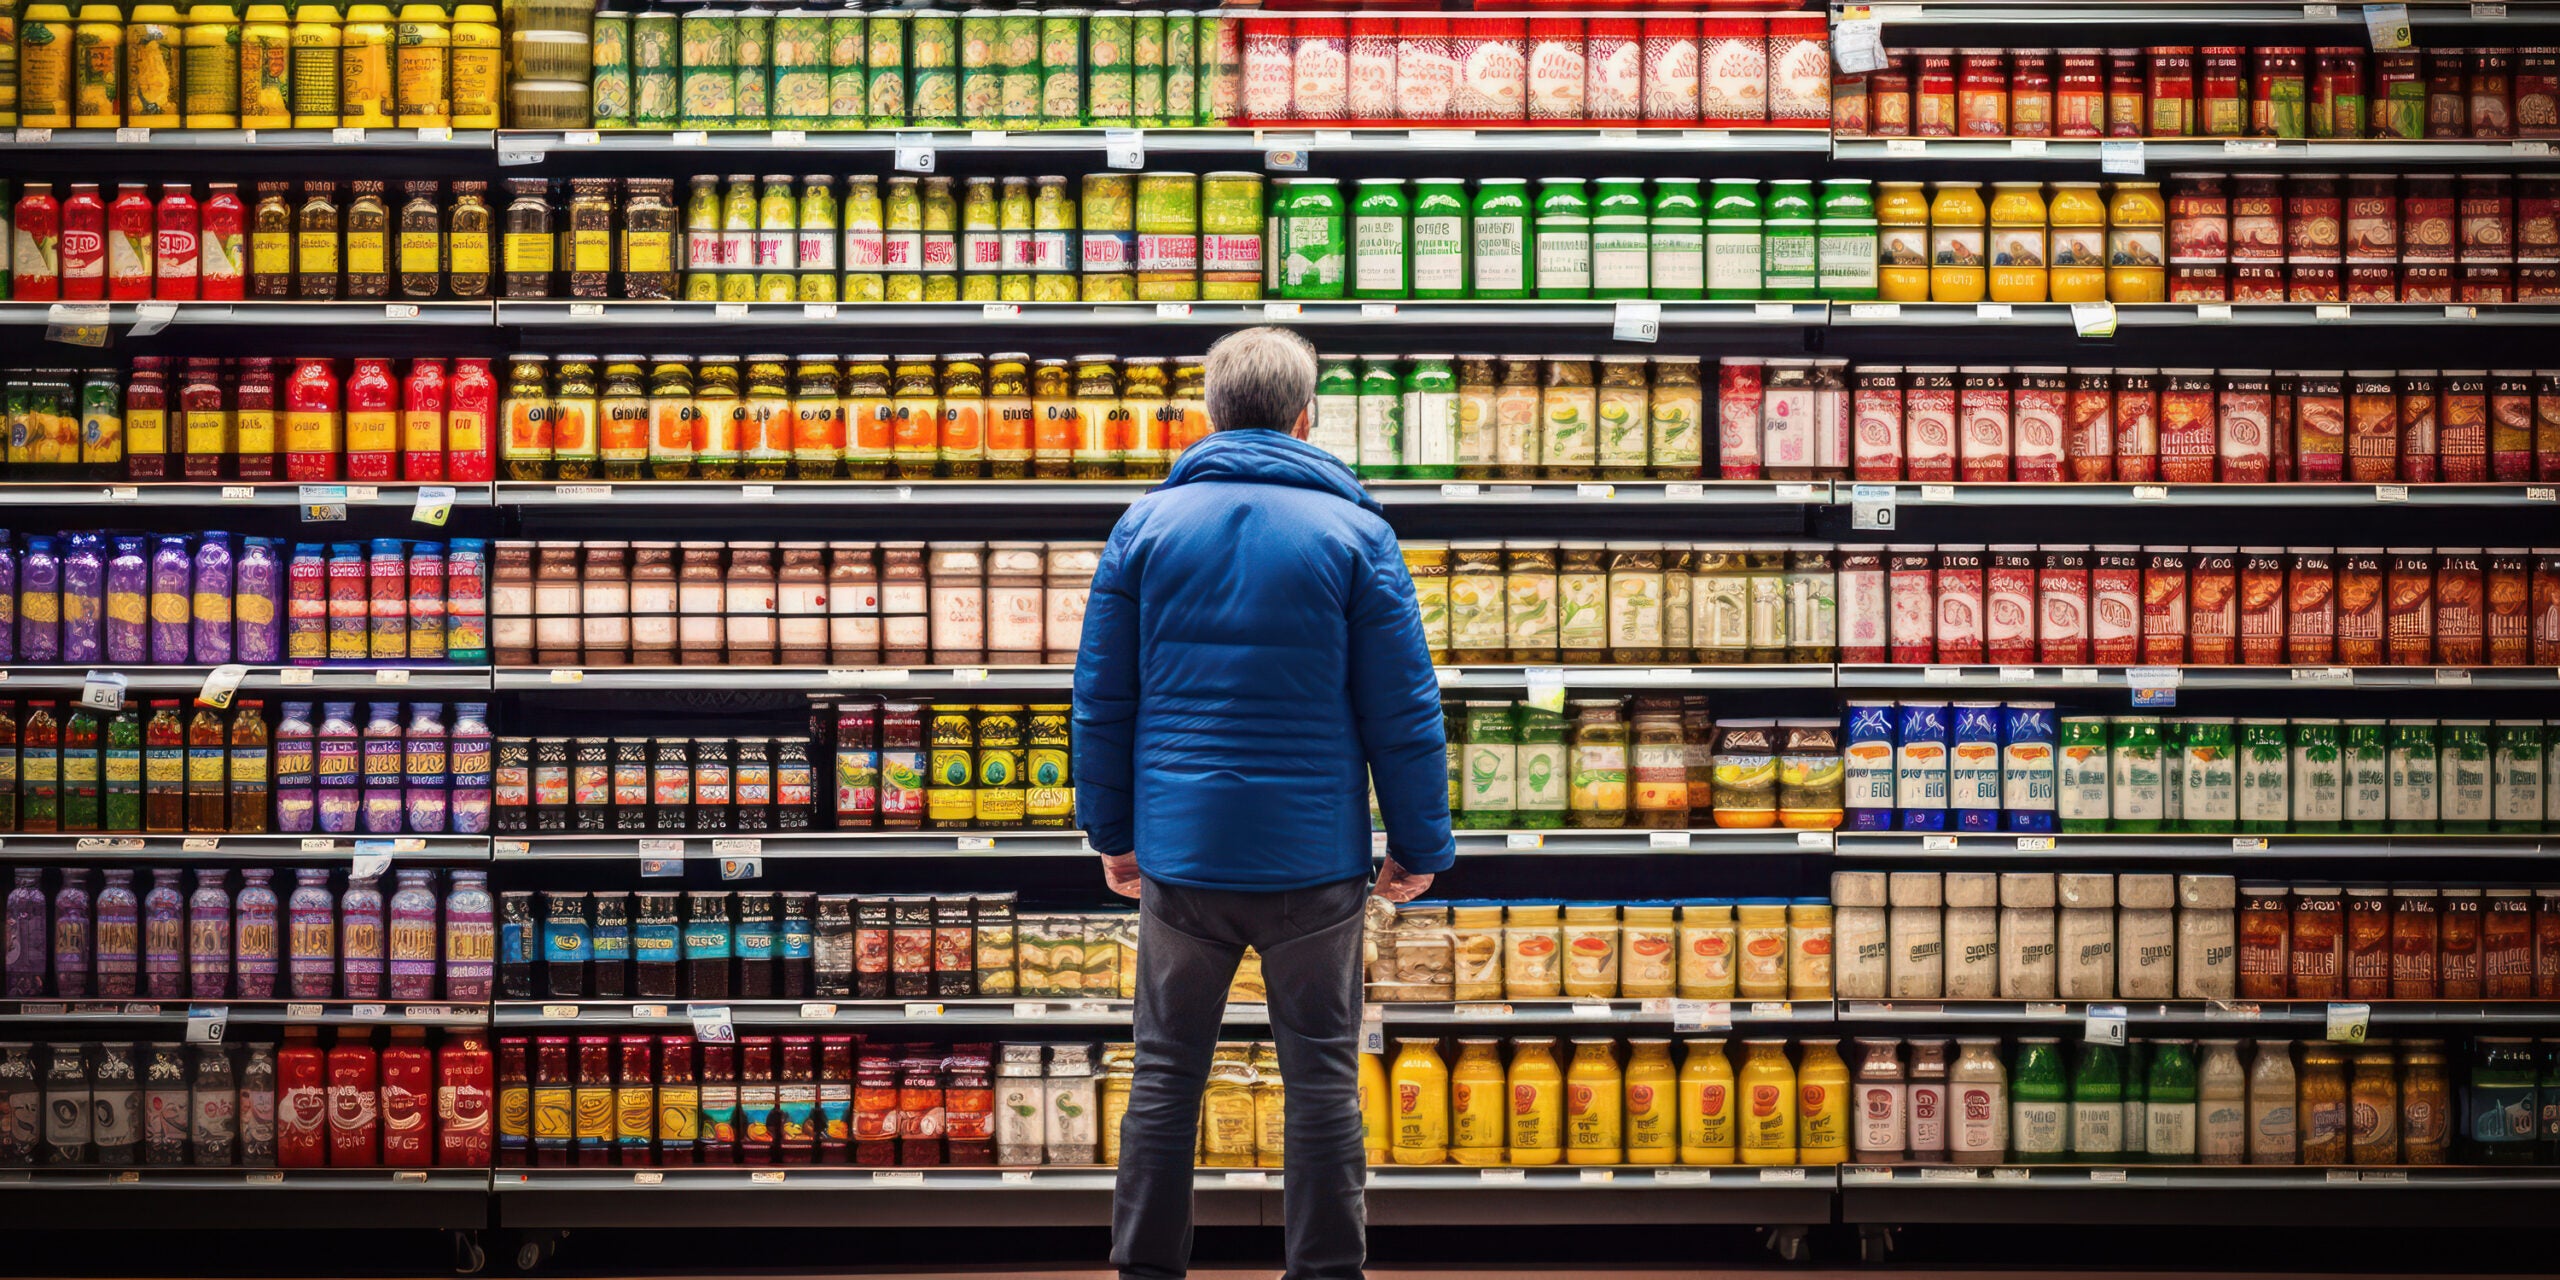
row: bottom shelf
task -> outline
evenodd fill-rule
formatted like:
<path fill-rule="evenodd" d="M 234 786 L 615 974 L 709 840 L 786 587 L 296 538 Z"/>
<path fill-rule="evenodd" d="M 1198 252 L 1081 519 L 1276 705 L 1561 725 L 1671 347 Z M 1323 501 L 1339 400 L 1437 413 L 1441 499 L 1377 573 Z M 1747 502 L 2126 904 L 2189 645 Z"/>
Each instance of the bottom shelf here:
<path fill-rule="evenodd" d="M 1839 1171 L 1840 1222 L 1887 1224 L 2043 1224 L 2066 1221 L 2090 1225 L 2449 1227 L 2515 1227 L 2544 1221 L 2560 1181 L 2560 1171 L 2545 1167 L 2491 1168 L 2467 1166 L 2316 1168 L 2285 1166 L 2160 1167 L 2085 1165 L 1906 1165 L 1849 1165 Z"/>
<path fill-rule="evenodd" d="M 474 1170 L 386 1170 L 98 1169 L 0 1170 L 0 1222 L 54 1229 L 219 1229 L 255 1226 L 262 1228 L 475 1229 L 491 1226 L 492 1208 L 486 1173 Z"/>

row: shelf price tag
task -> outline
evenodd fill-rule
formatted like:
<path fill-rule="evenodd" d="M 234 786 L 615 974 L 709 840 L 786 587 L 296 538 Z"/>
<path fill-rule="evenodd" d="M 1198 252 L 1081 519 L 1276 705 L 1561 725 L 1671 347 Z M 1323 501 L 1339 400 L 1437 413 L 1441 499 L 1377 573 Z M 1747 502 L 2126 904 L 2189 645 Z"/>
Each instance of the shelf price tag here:
<path fill-rule="evenodd" d="M 1673 1028 L 1676 1034 L 1686 1034 L 1730 1031 L 1733 1025 L 1731 1001 L 1676 1000 L 1672 1002 Z"/>
<path fill-rule="evenodd" d="M 1692 833 L 1684 831 L 1654 831 L 1649 834 L 1648 847 L 1659 849 L 1686 849 L 1692 846 Z"/>
<path fill-rule="evenodd" d="M 361 840 L 356 842 L 354 855 L 350 868 L 350 878 L 380 877 L 388 872 L 393 858 L 393 844 L 387 840 Z"/>
<path fill-rule="evenodd" d="M 758 857 L 721 857 L 720 862 L 720 876 L 723 881 L 750 880 L 762 878 L 762 859 Z"/>
<path fill-rule="evenodd" d="M 2145 172 L 2144 143 L 2140 140 L 2110 140 L 2100 140 L 2099 149 L 2102 173 L 2139 176 Z"/>
<path fill-rule="evenodd" d="M 196 1005 L 189 1008 L 185 1036 L 185 1042 L 199 1044 L 223 1044 L 227 1030 L 228 1012 L 227 1006 Z"/>
<path fill-rule="evenodd" d="M 1840 69 L 1852 73 L 1861 73 L 1881 70 L 1887 65 L 1881 41 L 1882 22 L 1872 18 L 1843 20 L 1832 27 L 1833 55 Z"/>
<path fill-rule="evenodd" d="M 79 702 L 80 706 L 111 712 L 121 710 L 129 678 L 124 673 L 93 671 L 86 674 Z"/>
<path fill-rule="evenodd" d="M 1861 531 L 1890 531 L 1896 527 L 1896 490 L 1891 484 L 1855 484 L 1852 491 L 1852 528 Z"/>
<path fill-rule="evenodd" d="M 2409 48 L 2413 41 L 2406 4 L 2367 4 L 2362 7 L 2371 47 L 2376 50 L 2395 50 Z"/>
<path fill-rule="evenodd" d="M 176 304 L 171 302 L 144 302 L 136 304 L 135 321 L 129 332 L 129 336 L 136 337 L 150 336 L 165 328 L 176 318 L 178 311 Z"/>
<path fill-rule="evenodd" d="M 2375 502 L 2380 503 L 2405 503 L 2409 501 L 2409 490 L 2406 485 L 2398 484 L 2375 485 Z"/>
<path fill-rule="evenodd" d="M 46 340 L 68 344 L 102 348 L 107 345 L 110 307 L 103 303 L 54 303 L 48 306 Z"/>
<path fill-rule="evenodd" d="M 2363 1044 L 2369 1034 L 2371 1013 L 2369 1005 L 2362 1003 L 2331 1003 L 2326 1006 L 2324 1039 L 2333 1043 Z"/>
<path fill-rule="evenodd" d="M 2075 302 L 2070 304 L 2072 321 L 2077 335 L 2086 338 L 2109 338 L 2114 336 L 2117 326 L 2117 315 L 2114 305 L 2107 300 L 2089 302 Z"/>
<path fill-rule="evenodd" d="M 1135 170 L 1144 168 L 1145 154 L 1143 131 L 1136 129 L 1105 129 L 1106 167 L 1113 169 Z"/>
<path fill-rule="evenodd" d="M 936 171 L 935 154 L 930 135 L 900 134 L 895 148 L 894 167 L 897 171 L 930 174 Z"/>
<path fill-rule="evenodd" d="M 1286 172 L 1305 172 L 1308 167 L 1308 151 L 1300 148 L 1276 148 L 1267 150 L 1264 155 L 1264 165 L 1267 170 Z"/>
<path fill-rule="evenodd" d="M 1505 848 L 1513 850 L 1530 850 L 1543 848 L 1543 833 L 1533 832 L 1507 832 L 1505 839 Z"/>
<path fill-rule="evenodd" d="M 1659 302 L 1620 301 L 1616 304 L 1613 313 L 1613 340 L 1642 343 L 1655 343 L 1659 341 L 1662 309 Z"/>
<path fill-rule="evenodd" d="M 1386 1045 L 1382 1012 L 1374 1005 L 1365 1005 L 1359 1029 L 1361 1048 L 1363 1053 L 1384 1054 Z"/>
<path fill-rule="evenodd" d="M 1480 1183 L 1505 1184 L 1525 1183 L 1526 1169 L 1520 1168 L 1485 1167 L 1479 1169 Z"/>
<path fill-rule="evenodd" d="M 421 485 L 417 492 L 411 514 L 411 521 L 441 528 L 448 522 L 455 500 L 456 491 L 454 486 Z"/>
<path fill-rule="evenodd" d="M 725 1044 L 734 1043 L 735 1033 L 730 1007 L 724 1006 L 707 1006 L 687 1005 L 686 1015 L 694 1027 L 696 1039 L 702 1043 Z"/>
<path fill-rule="evenodd" d="M 1565 693 L 1563 671 L 1561 667 L 1532 667 L 1524 669 L 1524 677 L 1527 688 L 1526 701 L 1532 706 L 1558 714 L 1563 713 Z"/>
<path fill-rule="evenodd" d="M 680 856 L 641 857 L 639 874 L 644 878 L 681 878 L 684 873 L 685 859 Z"/>
<path fill-rule="evenodd" d="M 2092 1004 L 2086 1008 L 2083 1039 L 2088 1042 L 2122 1047 L 2127 1043 L 2127 1015 L 2125 1006 Z"/>
<path fill-rule="evenodd" d="M 224 664 L 215 667 L 209 672 L 203 685 L 195 699 L 196 704 L 217 709 L 228 709 L 239 685 L 247 675 L 247 666 L 240 664 Z"/>
<path fill-rule="evenodd" d="M 2178 688 L 2182 679 L 2182 672 L 2176 667 L 2135 667 L 2126 669 L 2126 678 L 2132 694 L 2132 705 L 2136 707 L 2175 707 Z"/>

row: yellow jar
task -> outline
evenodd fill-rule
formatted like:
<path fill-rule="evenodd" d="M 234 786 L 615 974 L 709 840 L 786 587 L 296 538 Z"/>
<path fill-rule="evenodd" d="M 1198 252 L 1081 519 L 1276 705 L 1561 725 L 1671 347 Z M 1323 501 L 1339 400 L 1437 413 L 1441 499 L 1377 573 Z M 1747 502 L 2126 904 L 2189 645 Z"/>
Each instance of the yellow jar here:
<path fill-rule="evenodd" d="M 338 97 L 339 125 L 347 127 L 389 126 L 394 123 L 395 89 L 394 50 L 396 35 L 390 7 L 379 4 L 350 5 L 340 36 Z"/>
<path fill-rule="evenodd" d="M 124 121 L 130 127 L 179 128 L 185 122 L 182 107 L 185 30 L 174 5 L 154 4 L 135 6 L 125 36 Z"/>
<path fill-rule="evenodd" d="M 291 98 L 292 27 L 286 8 L 278 3 L 249 4 L 244 13 L 238 63 L 240 121 L 243 129 L 287 128 L 292 125 Z"/>
<path fill-rule="evenodd" d="M 444 9 L 436 4 L 414 3 L 401 6 L 395 37 L 394 74 L 396 123 L 402 128 L 445 127 L 452 123 L 450 56 L 453 34 Z"/>
<path fill-rule="evenodd" d="M 64 4 L 31 4 L 24 10 L 19 26 L 17 47 L 19 84 L 18 124 L 25 127 L 70 128 L 74 122 L 76 50 L 76 31 L 70 7 Z M 174 76 L 169 83 L 174 92 Z"/>
<path fill-rule="evenodd" d="M 1696 901 L 1680 906 L 1678 993 L 1682 998 L 1731 1000 L 1737 995 L 1736 967 L 1737 931 L 1733 904 L 1725 901 Z"/>
<path fill-rule="evenodd" d="M 1994 302 L 2039 303 L 2047 300 L 2048 260 L 2046 242 L 2046 206 L 2037 182 L 2001 182 L 1993 184 L 1995 194 L 1989 208 L 1989 299 Z"/>
<path fill-rule="evenodd" d="M 1939 182 L 1930 210 L 1930 301 L 1942 303 L 1979 303 L 1985 299 L 1985 255 L 1983 242 L 1986 213 L 1980 194 L 1980 184 L 1975 182 Z"/>
<path fill-rule="evenodd" d="M 1895 302 L 1926 302 L 1929 298 L 1929 204 L 1921 182 L 1877 182 L 1876 207 L 1879 226 L 1879 300 Z"/>
<path fill-rule="evenodd" d="M 1623 1076 L 1614 1055 L 1614 1040 L 1607 1038 L 1577 1039 L 1566 1078 L 1567 1124 L 1567 1163 L 1575 1165 L 1613 1165 L 1622 1162 L 1623 1137 Z"/>
<path fill-rule="evenodd" d="M 1389 1074 L 1393 1107 L 1392 1158 L 1396 1165 L 1434 1165 L 1447 1163 L 1449 1139 L 1449 1073 L 1438 1053 L 1435 1039 L 1398 1039 L 1398 1054 Z"/>
<path fill-rule="evenodd" d="M 1789 947 L 1787 905 L 1782 899 L 1744 899 L 1736 907 L 1738 941 L 1736 975 L 1736 994 L 1738 999 L 1775 1001 L 1788 998 L 1787 964 Z"/>
<path fill-rule="evenodd" d="M 1736 1159 L 1736 1132 L 1733 1120 L 1735 1076 L 1721 1039 L 1689 1040 L 1680 1070 L 1678 1112 L 1680 1163 L 1733 1165 Z"/>
<path fill-rule="evenodd" d="M 1451 998 L 1458 1001 L 1485 1001 L 1502 999 L 1505 994 L 1503 908 L 1495 903 L 1462 902 L 1450 904 L 1453 978 Z"/>
<path fill-rule="evenodd" d="M 1796 1075 L 1800 1123 L 1799 1162 L 1809 1165 L 1836 1165 L 1845 1162 L 1849 1148 L 1849 1131 L 1854 1119 L 1850 1109 L 1851 1086 L 1849 1069 L 1837 1051 L 1837 1040 L 1819 1039 L 1802 1041 L 1802 1060 Z"/>
<path fill-rule="evenodd" d="M 496 8 L 483 4 L 463 4 L 456 6 L 451 31 L 449 86 L 452 126 L 458 129 L 496 129 L 500 120 L 498 100 L 503 89 L 502 51 L 503 45 Z"/>
<path fill-rule="evenodd" d="M 1833 909 L 1827 901 L 1799 900 L 1788 906 L 1788 999 L 1799 1001 L 1826 1001 L 1832 997 Z"/>
<path fill-rule="evenodd" d="M 80 7 L 74 37 L 73 98 L 73 125 L 82 128 L 112 128 L 122 124 L 125 26 L 121 12 L 114 4 L 85 4 Z"/>
<path fill-rule="evenodd" d="M 1254 1120 L 1254 1165 L 1263 1168 L 1282 1168 L 1285 1149 L 1285 1083 L 1279 1064 L 1275 1045 L 1265 1042 L 1255 1044 L 1251 1057 L 1254 1079 L 1250 1088 Z"/>
<path fill-rule="evenodd" d="M 2064 303 L 2104 300 L 2106 296 L 2105 207 L 2096 182 L 2057 182 L 2047 208 L 2050 300 Z"/>
<path fill-rule="evenodd" d="M 1563 1159 L 1565 1081 L 1554 1057 L 1555 1040 L 1548 1038 L 1523 1038 L 1515 1040 L 1507 1077 L 1511 1104 L 1509 1119 L 1509 1159 L 1513 1165 L 1540 1166 L 1557 1164 Z"/>
<path fill-rule="evenodd" d="M 1745 1165 L 1785 1165 L 1797 1163 L 1797 1079 L 1785 1053 L 1785 1040 L 1745 1040 L 1746 1058 L 1737 1076 L 1737 1091 L 1741 1100 L 1739 1159 Z"/>
<path fill-rule="evenodd" d="M 1365 1158 L 1370 1165 L 1387 1165 L 1393 1127 L 1388 1098 L 1389 1090 L 1385 1068 L 1380 1055 L 1363 1053 L 1360 1058 L 1357 1078 Z M 1117 1127 L 1115 1123 L 1104 1131 L 1116 1139 Z"/>
<path fill-rule="evenodd" d="M 1637 1165 L 1661 1165 L 1673 1163 L 1679 1144 L 1677 1069 L 1670 1056 L 1668 1039 L 1630 1039 L 1630 1056 L 1625 1069 L 1623 1116 L 1626 1163 Z"/>
<path fill-rule="evenodd" d="M 1565 961 L 1562 989 L 1566 996 L 1580 998 L 1614 998 L 1618 993 L 1620 974 L 1619 908 L 1615 904 L 1581 903 L 1564 906 L 1562 927 Z"/>
<path fill-rule="evenodd" d="M 1505 909 L 1504 979 L 1507 995 L 1513 999 L 1552 999 L 1562 995 L 1561 928 L 1561 907 L 1557 904 L 1512 904 Z"/>
<path fill-rule="evenodd" d="M 1255 1111 L 1252 1090 L 1255 1075 L 1249 1058 L 1250 1046 L 1238 1043 L 1220 1043 L 1214 1051 L 1202 1097 L 1199 1164 L 1211 1167 L 1253 1167 L 1255 1154 Z"/>
<path fill-rule="evenodd" d="M 1115 1167 L 1119 1161 L 1120 1128 L 1127 1111 L 1135 1074 L 1135 1045 L 1127 1042 L 1106 1043 L 1102 1049 L 1098 1089 L 1100 1164 Z"/>
<path fill-rule="evenodd" d="M 2109 300 L 2119 304 L 2165 301 L 2165 212 L 2157 182 L 2117 182 L 2108 210 L 2107 276 Z"/>
<path fill-rule="evenodd" d="M 304 3 L 294 7 L 290 92 L 293 128 L 331 128 L 340 124 L 341 106 L 340 97 L 343 29 L 339 12 L 333 5 Z"/>
<path fill-rule="evenodd" d="M 196 129 L 233 129 L 239 127 L 238 45 L 240 34 L 238 14 L 228 3 L 199 3 L 188 9 L 182 81 L 182 105 L 186 127 Z"/>
<path fill-rule="evenodd" d="M 1491 1166 L 1506 1163 L 1508 1144 L 1508 1086 L 1496 1039 L 1460 1039 L 1460 1057 L 1451 1074 L 1450 1157 L 1456 1164 L 1468 1166 Z"/>
<path fill-rule="evenodd" d="M 1639 903 L 1625 905 L 1621 910 L 1619 995 L 1630 1000 L 1672 997 L 1677 987 L 1677 934 L 1672 903 Z"/>

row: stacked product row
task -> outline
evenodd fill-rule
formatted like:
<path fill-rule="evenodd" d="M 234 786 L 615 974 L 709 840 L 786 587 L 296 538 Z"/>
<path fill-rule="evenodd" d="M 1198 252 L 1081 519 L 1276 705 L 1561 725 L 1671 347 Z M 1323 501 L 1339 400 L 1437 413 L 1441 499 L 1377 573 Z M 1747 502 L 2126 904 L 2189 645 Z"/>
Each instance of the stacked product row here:
<path fill-rule="evenodd" d="M 1832 992 L 1833 912 L 1823 899 L 1747 898 L 1677 902 L 1499 902 L 1468 900 L 1391 905 L 1375 898 L 1369 906 L 1366 999 L 1373 1002 L 1680 998 L 1767 1001 L 1830 999 Z"/>
<path fill-rule="evenodd" d="M 2239 996 L 2244 999 L 2516 999 L 2560 995 L 2560 889 L 2507 886 L 2437 888 L 2402 884 L 2243 884 L 2239 885 Z"/>
<path fill-rule="evenodd" d="M 816 738 L 833 759 L 835 827 L 852 830 L 1067 829 L 1074 825 L 1071 706 L 1066 704 L 971 704 L 905 699 L 851 698 L 819 712 Z"/>
<path fill-rule="evenodd" d="M 392 1027 L 378 1046 L 376 1028 L 342 1028 L 324 1049 L 317 1028 L 291 1027 L 280 1045 L 107 1042 L 0 1043 L 0 1166 L 328 1168 L 488 1168 L 493 1153 L 495 1085 L 487 1035 L 476 1030 L 450 1032 L 430 1048 L 425 1027 Z"/>
<path fill-rule="evenodd" d="M 64 868 L 54 873 L 58 887 L 48 901 L 45 867 L 16 867 L 6 909 L 7 996 L 16 997 L 226 1000 L 488 1000 L 494 951 L 492 905 L 485 871 L 453 871 L 440 895 L 436 870 L 401 868 L 387 896 L 375 876 L 349 874 L 334 894 L 328 869 L 294 869 L 292 888 L 279 894 L 275 867 L 242 867 L 236 894 L 228 887 L 235 872 L 220 868 L 195 868 L 191 893 L 182 888 L 183 869 L 151 868 L 149 887 L 137 893 L 135 870 Z M 92 894 L 91 875 L 102 875 L 104 884 Z"/>
<path fill-rule="evenodd" d="M 1852 702 L 1844 735 L 1846 828 L 1861 831 L 2267 834 L 2373 833 L 2474 835 L 2541 831 L 2560 821 L 2560 768 L 2554 765 L 2554 721 L 2496 720 L 2247 718 L 2055 715 L 2050 703 Z"/>
<path fill-rule="evenodd" d="M 499 833 L 599 833 L 611 831 L 742 832 L 809 830 L 817 798 L 810 740 L 802 738 L 730 737 L 499 737 L 495 742 L 494 830 Z"/>
<path fill-rule="evenodd" d="M 1460 829 L 1773 828 L 1830 830 L 1842 822 L 1843 765 L 1836 725 L 1829 718 L 1773 719 L 1711 718 L 1704 696 L 1641 695 L 1629 698 L 1575 698 L 1558 714 L 1524 703 L 1481 699 L 1444 705 L 1452 812 Z"/>
<path fill-rule="evenodd" d="M 236 557 L 229 532 L 151 536 L 82 531 L 26 536 L 23 546 L 0 530 L 0 624 L 0 660 L 39 663 L 269 664 L 320 665 L 339 662 L 476 663 L 487 661 L 483 542 L 472 538 L 443 542 L 293 543 L 258 537 L 242 538 Z"/>
<path fill-rule="evenodd" d="M 15 833 L 183 833 L 480 834 L 489 829 L 491 801 L 490 738 L 484 703 L 456 703 L 450 725 L 442 703 L 412 703 L 404 726 L 400 702 L 370 702 L 361 721 L 352 702 L 287 702 L 271 726 L 261 700 L 243 698 L 231 713 L 200 705 L 188 718 L 174 699 L 107 712 L 40 699 L 0 706 L 0 763 L 10 784 L 0 787 L 0 830 Z"/>

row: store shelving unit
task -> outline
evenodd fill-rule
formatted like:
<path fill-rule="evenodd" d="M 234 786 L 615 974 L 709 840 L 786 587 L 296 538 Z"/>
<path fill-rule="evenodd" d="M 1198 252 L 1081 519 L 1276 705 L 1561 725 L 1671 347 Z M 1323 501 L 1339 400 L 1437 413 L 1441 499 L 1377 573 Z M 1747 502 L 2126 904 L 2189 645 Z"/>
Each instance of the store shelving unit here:
<path fill-rule="evenodd" d="M 2354 667 L 2282 666 L 2176 667 L 2179 687 L 2200 690 L 2259 690 L 2316 687 L 2373 690 L 2446 690 L 2464 688 L 2549 691 L 2560 690 L 2560 669 L 2539 667 Z M 1984 666 L 1931 664 L 1926 666 L 1846 665 L 1838 668 L 1838 685 L 1842 690 L 1909 692 L 1940 688 L 1967 690 L 2121 689 L 2154 681 L 2153 669 L 2119 666 Z"/>
<path fill-rule="evenodd" d="M 121 1169 L 0 1170 L 0 1213 L 16 1224 L 43 1223 L 52 1228 L 99 1230 L 236 1230 L 245 1224 L 284 1229 L 383 1229 L 478 1230 L 491 1225 L 493 1209 L 487 1171 L 460 1169 Z"/>
<path fill-rule="evenodd" d="M 286 692 L 304 688 L 319 693 L 371 694 L 381 697 L 407 697 L 406 691 L 429 693 L 484 691 L 490 689 L 490 668 L 483 666 L 411 666 L 386 664 L 378 666 L 323 667 L 251 665 L 236 687 L 253 692 Z M 197 693 L 216 669 L 206 665 L 135 665 L 99 663 L 75 665 L 55 664 L 12 665 L 0 669 L 0 677 L 10 688 L 80 689 L 91 672 L 111 671 L 125 676 L 128 694 Z"/>
<path fill-rule="evenodd" d="M 1922 862 L 1995 859 L 2043 864 L 2117 861 L 2215 863 L 2241 858 L 2380 864 L 2427 857 L 2532 861 L 2560 850 L 2560 836 L 2528 834 L 2470 836 L 2343 834 L 2318 835 L 2130 834 L 2028 836 L 1992 833 L 1841 832 L 1837 838 L 1838 857 L 1844 860 L 1886 860 Z"/>
<path fill-rule="evenodd" d="M 1839 1170 L 1841 1220 L 1855 1224 L 1983 1224 L 2072 1222 L 2095 1226 L 2167 1225 L 2284 1227 L 2353 1224 L 2361 1226 L 2494 1227 L 2525 1221 L 2560 1185 L 2548 1169 L 2227 1167 L 1862 1165 L 1854 1163 Z"/>
<path fill-rule="evenodd" d="M 1287 301 L 1114 303 L 800 303 L 502 300 L 494 305 L 497 325 L 527 329 L 609 325 L 619 327 L 773 327 L 825 323 L 837 328 L 903 330 L 971 324 L 990 326 L 1110 326 L 1118 329 L 1169 326 L 1222 329 L 1272 323 L 1301 327 L 1355 327 L 1378 330 L 1432 327 L 1529 328 L 1586 333 L 1585 344 L 1606 338 L 1619 315 L 1619 303 L 1541 300 L 1440 302 L 1421 300 L 1390 302 Z M 1668 302 L 1659 304 L 1662 325 L 1718 328 L 1799 327 L 1824 324 L 1830 305 L 1822 302 Z"/>
<path fill-rule="evenodd" d="M 683 155 L 702 151 L 751 152 L 790 150 L 877 152 L 924 149 L 938 153 L 1095 153 L 1133 144 L 1159 154 L 1251 156 L 1282 152 L 1391 156 L 1481 152 L 1510 153 L 1527 146 L 1621 155 L 1728 153 L 1824 154 L 1833 146 L 1827 129 L 1396 127 L 1325 128 L 1270 126 L 1258 128 L 961 130 L 916 128 L 860 132 L 777 130 L 501 130 L 489 145 L 514 154 L 577 155 L 591 151 Z"/>
<path fill-rule="evenodd" d="M 484 862 L 491 856 L 486 836 L 464 835 L 420 836 L 232 834 L 101 835 L 12 833 L 0 837 L 0 861 L 143 860 L 229 864 L 240 861 L 291 860 L 320 861 L 362 853 L 386 854 L 397 860 L 442 864 Z"/>
<path fill-rule="evenodd" d="M 0 325 L 48 325 L 76 321 L 79 308 L 103 308 L 104 322 L 117 328 L 152 321 L 172 326 L 282 326 L 337 328 L 383 326 L 486 327 L 492 323 L 490 305 L 482 302 L 422 301 L 315 302 L 311 301 L 141 302 L 108 303 L 0 301 Z"/>
<path fill-rule="evenodd" d="M 16 1000 L 0 1002 L 0 1026 L 55 1025 L 82 1027 L 93 1037 L 101 1026 L 158 1024 L 162 1029 L 186 1023 L 191 1017 L 217 1014 L 229 1024 L 248 1026 L 373 1026 L 378 1025 L 465 1028 L 488 1026 L 489 1008 L 485 1003 L 321 1000 L 208 1000 L 192 1002 L 145 998 L 120 998 L 112 1000 L 86 999 Z"/>
<path fill-rule="evenodd" d="M 688 1009 L 725 1008 L 734 1026 L 814 1032 L 851 1027 L 899 1026 L 919 1035 L 944 1027 L 1030 1032 L 1042 1027 L 1126 1028 L 1133 1024 L 1131 1000 L 1041 996 L 1006 998 L 864 1000 L 817 996 L 802 1000 L 633 1000 L 564 999 L 499 1002 L 494 1017 L 499 1029 L 561 1034 L 588 1027 L 677 1029 L 693 1024 Z M 1661 1033 L 1693 1021 L 1723 1029 L 1748 1028 L 1765 1033 L 1823 1028 L 1834 1020 L 1830 1000 L 1708 1003 L 1666 1000 L 1519 1000 L 1468 1002 L 1388 1002 L 1367 1006 L 1389 1028 L 1433 1028 L 1456 1034 L 1471 1026 L 1503 1033 L 1521 1028 L 1633 1029 Z M 1258 1003 L 1227 1004 L 1223 1021 L 1232 1030 L 1268 1027 L 1267 1007 Z"/>

